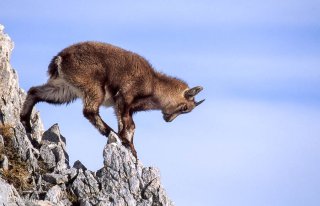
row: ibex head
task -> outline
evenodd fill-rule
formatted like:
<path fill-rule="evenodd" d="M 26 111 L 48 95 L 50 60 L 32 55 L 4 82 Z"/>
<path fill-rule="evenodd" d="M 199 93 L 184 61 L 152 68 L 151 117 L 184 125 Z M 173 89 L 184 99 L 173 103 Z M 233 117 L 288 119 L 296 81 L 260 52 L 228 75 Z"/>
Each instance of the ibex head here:
<path fill-rule="evenodd" d="M 173 101 L 174 103 L 168 105 L 164 108 L 162 109 L 163 115 L 163 117 L 166 122 L 170 122 L 174 120 L 178 115 L 191 112 L 192 110 L 206 100 L 204 99 L 200 101 L 199 102 L 195 101 L 195 97 L 199 92 L 203 90 L 203 87 L 199 86 L 193 88 L 185 90 L 182 95 L 183 96 L 177 97 L 175 97 L 175 101 Z"/>

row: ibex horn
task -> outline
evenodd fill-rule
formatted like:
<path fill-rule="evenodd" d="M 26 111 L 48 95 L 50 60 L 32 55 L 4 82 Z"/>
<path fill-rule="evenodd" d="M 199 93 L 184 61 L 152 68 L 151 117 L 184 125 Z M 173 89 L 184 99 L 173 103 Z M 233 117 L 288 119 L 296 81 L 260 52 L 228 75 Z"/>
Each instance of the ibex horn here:
<path fill-rule="evenodd" d="M 194 97 L 196 95 L 201 91 L 203 90 L 203 87 L 199 86 L 192 88 L 186 91 L 185 93 L 185 97 L 189 99 L 190 98 Z"/>
<path fill-rule="evenodd" d="M 196 102 L 195 106 L 197 106 L 204 102 L 206 100 L 204 99 L 198 102 Z"/>

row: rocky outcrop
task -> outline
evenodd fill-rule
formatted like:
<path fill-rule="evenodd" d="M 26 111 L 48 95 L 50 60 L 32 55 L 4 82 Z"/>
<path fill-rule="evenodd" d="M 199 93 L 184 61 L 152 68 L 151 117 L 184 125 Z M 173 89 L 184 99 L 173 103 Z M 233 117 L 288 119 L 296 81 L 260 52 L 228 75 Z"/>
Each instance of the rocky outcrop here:
<path fill-rule="evenodd" d="M 6 182 L 6 181 L 0 178 L 0 203 L 1 205 L 5 205 L 20 206 L 25 205 L 23 200 L 20 197 L 20 196 L 14 187 Z"/>
<path fill-rule="evenodd" d="M 3 32 L 4 27 L 0 24 L 0 205 L 13 206 L 37 206 L 44 205 L 49 206 L 54 205 L 62 206 L 81 205 L 85 206 L 98 205 L 102 206 L 107 205 L 144 205 L 174 205 L 167 196 L 160 182 L 160 175 L 158 169 L 151 167 L 143 167 L 140 161 L 136 160 L 128 149 L 122 146 L 121 142 L 113 136 L 111 141 L 106 145 L 103 151 L 104 167 L 95 172 L 87 169 L 79 160 L 71 167 L 69 163 L 69 159 L 66 149 L 66 139 L 61 135 L 57 123 L 45 132 L 38 111 L 32 111 L 32 134 L 26 134 L 25 130 L 19 119 L 20 110 L 26 95 L 24 91 L 19 88 L 17 74 L 9 62 L 13 47 L 13 43 L 8 35 Z"/>

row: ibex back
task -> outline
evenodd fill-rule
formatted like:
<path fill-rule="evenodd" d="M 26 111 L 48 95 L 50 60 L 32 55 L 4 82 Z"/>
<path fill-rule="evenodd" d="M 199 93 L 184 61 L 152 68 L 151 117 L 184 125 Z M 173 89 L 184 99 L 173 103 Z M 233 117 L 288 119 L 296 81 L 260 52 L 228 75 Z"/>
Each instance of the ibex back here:
<path fill-rule="evenodd" d="M 21 113 L 21 121 L 24 125 L 27 132 L 31 133 L 30 115 L 35 104 L 42 101 L 55 104 L 69 103 L 78 98 L 83 99 L 83 114 L 103 135 L 108 136 L 112 133 L 116 134 L 113 129 L 104 122 L 99 114 L 99 108 L 101 105 L 114 107 L 118 122 L 118 133 L 124 145 L 130 148 L 134 156 L 137 157 L 133 142 L 133 138 L 135 126 L 132 116 L 134 112 L 149 110 L 161 110 L 165 121 L 170 122 L 180 114 L 189 112 L 205 100 L 196 103 L 194 96 L 202 90 L 200 86 L 190 89 L 186 83 L 180 80 L 155 71 L 149 63 L 142 57 L 132 52 L 108 44 L 95 42 L 86 42 L 73 45 L 63 50 L 54 57 L 49 65 L 48 71 L 49 75 L 49 79 L 46 84 L 39 86 L 30 88 Z"/>

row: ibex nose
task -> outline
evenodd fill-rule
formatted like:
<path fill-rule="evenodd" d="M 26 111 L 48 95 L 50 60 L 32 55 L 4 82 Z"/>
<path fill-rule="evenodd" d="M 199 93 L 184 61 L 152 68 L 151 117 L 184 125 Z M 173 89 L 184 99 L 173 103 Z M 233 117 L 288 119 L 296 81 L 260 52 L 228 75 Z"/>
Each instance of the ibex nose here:
<path fill-rule="evenodd" d="M 163 114 L 163 118 L 166 122 L 170 122 L 174 120 L 178 115 L 179 114 Z"/>

